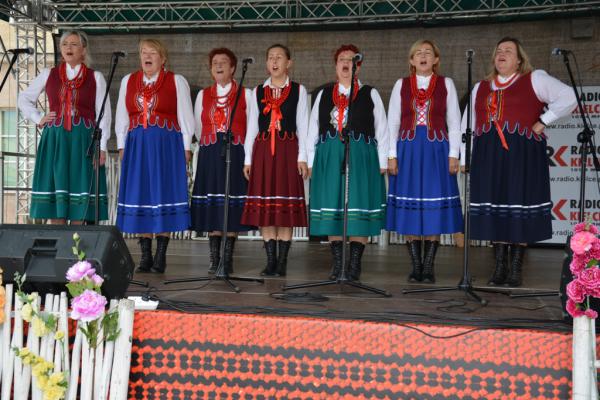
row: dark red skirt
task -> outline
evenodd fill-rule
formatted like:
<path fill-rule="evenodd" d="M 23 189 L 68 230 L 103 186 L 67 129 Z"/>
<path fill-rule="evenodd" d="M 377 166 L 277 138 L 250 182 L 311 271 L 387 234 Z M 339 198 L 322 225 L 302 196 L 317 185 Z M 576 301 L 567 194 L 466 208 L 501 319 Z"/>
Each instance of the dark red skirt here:
<path fill-rule="evenodd" d="M 258 226 L 297 227 L 307 227 L 307 218 L 303 178 L 299 175 L 297 166 L 298 150 L 298 141 L 296 136 L 281 138 L 276 135 L 274 155 L 272 154 L 270 137 L 259 134 L 255 141 L 252 156 L 252 165 L 248 190 L 248 194 L 241 220 L 242 224 Z"/>

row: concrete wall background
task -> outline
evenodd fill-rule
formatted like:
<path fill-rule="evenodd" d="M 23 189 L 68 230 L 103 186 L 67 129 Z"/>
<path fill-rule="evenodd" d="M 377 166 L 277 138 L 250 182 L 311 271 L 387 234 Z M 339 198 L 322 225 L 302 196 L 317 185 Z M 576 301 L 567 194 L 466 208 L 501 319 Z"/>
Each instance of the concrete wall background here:
<path fill-rule="evenodd" d="M 361 49 L 365 58 L 360 75 L 362 81 L 376 87 L 380 92 L 386 105 L 393 85 L 398 78 L 407 75 L 407 54 L 410 46 L 416 39 L 425 38 L 436 40 L 441 50 L 441 73 L 454 79 L 460 97 L 466 93 L 466 73 L 465 50 L 471 48 L 475 50 L 473 62 L 473 78 L 475 82 L 483 78 L 488 70 L 492 51 L 497 41 L 504 36 L 515 36 L 521 40 L 535 68 L 543 69 L 566 82 L 568 77 L 562 58 L 551 55 L 551 50 L 556 47 L 570 49 L 576 54 L 584 85 L 600 85 L 600 16 L 582 18 L 516 22 L 479 25 L 435 27 L 431 28 L 417 27 L 377 30 L 306 32 L 222 33 L 205 33 L 140 35 L 136 34 L 91 36 L 90 40 L 95 62 L 93 67 L 108 75 L 110 55 L 112 51 L 123 50 L 129 52 L 129 57 L 122 61 L 117 68 L 111 94 L 114 109 L 120 80 L 126 74 L 140 67 L 137 52 L 138 40 L 142 37 L 153 37 L 162 39 L 169 49 L 170 69 L 185 76 L 192 87 L 193 92 L 212 83 L 207 65 L 207 56 L 211 48 L 225 46 L 231 48 L 239 58 L 253 56 L 257 62 L 250 66 L 246 79 L 246 86 L 253 87 L 267 78 L 264 63 L 266 47 L 278 41 L 290 47 L 294 64 L 291 74 L 293 79 L 305 85 L 310 91 L 325 83 L 334 79 L 333 53 L 340 44 L 354 43 Z"/>

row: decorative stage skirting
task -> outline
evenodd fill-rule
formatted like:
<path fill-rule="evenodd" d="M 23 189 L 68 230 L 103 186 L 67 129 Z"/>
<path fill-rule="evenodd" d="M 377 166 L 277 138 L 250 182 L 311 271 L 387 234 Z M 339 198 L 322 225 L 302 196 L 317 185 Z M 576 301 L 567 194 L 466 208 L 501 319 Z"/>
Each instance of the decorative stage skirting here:
<path fill-rule="evenodd" d="M 135 318 L 129 394 L 132 399 L 352 399 L 570 399 L 572 339 L 569 333 L 528 330 L 488 329 L 454 326 L 382 323 L 257 315 L 207 314 L 188 314 L 158 311 L 136 313 Z"/>

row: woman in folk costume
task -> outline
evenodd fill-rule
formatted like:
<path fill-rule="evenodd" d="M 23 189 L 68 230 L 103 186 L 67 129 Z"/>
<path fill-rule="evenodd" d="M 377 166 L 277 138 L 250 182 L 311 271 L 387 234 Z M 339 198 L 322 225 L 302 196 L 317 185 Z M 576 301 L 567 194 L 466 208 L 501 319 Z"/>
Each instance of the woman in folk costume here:
<path fill-rule="evenodd" d="M 190 146 L 193 133 L 193 114 L 189 86 L 184 77 L 167 70 L 165 66 L 168 60 L 167 49 L 161 41 L 153 39 L 142 39 L 139 46 L 141 69 L 125 76 L 121 83 L 117 108 L 115 128 L 122 165 L 118 205 L 117 226 L 124 232 L 139 234 L 142 254 L 138 272 L 164 272 L 166 268 L 166 254 L 170 233 L 188 229 L 190 225 L 186 167 L 191 155 Z M 157 242 L 156 255 L 152 258 L 152 237 L 154 233 Z"/>
<path fill-rule="evenodd" d="M 233 272 L 233 253 L 237 233 L 255 229 L 240 222 L 247 193 L 247 181 L 243 176 L 244 154 L 244 142 L 248 121 L 248 101 L 251 97 L 251 91 L 240 87 L 233 78 L 237 65 L 237 58 L 233 52 L 226 48 L 215 48 L 209 53 L 208 64 L 215 84 L 200 91 L 197 96 L 194 109 L 196 132 L 200 145 L 191 206 L 193 229 L 199 232 L 209 232 L 210 264 L 209 273 L 215 273 L 220 261 L 220 249 L 223 231 L 226 166 L 224 137 L 230 123 L 233 139 L 231 144 L 230 191 L 228 222 L 223 263 L 228 273 Z M 238 90 L 242 90 L 235 115 L 231 115 Z"/>
<path fill-rule="evenodd" d="M 494 50 L 492 58 L 493 69 L 488 77 L 474 86 L 472 93 L 472 124 L 474 135 L 472 162 L 470 207 L 471 213 L 472 239 L 493 241 L 495 254 L 495 270 L 488 284 L 495 285 L 520 286 L 522 282 L 522 267 L 523 257 L 527 244 L 552 238 L 551 212 L 552 202 L 550 197 L 549 170 L 544 130 L 547 125 L 569 114 L 576 106 L 576 99 L 571 88 L 541 70 L 532 70 L 527 54 L 517 39 L 508 37 L 499 41 Z M 466 127 L 466 112 L 462 120 Z M 510 261 L 507 255 L 510 246 Z"/>
<path fill-rule="evenodd" d="M 91 59 L 87 36 L 81 31 L 68 31 L 61 36 L 59 45 L 62 58 L 62 62 L 56 67 L 44 70 L 33 80 L 28 88 L 19 94 L 18 107 L 27 119 L 44 128 L 38 146 L 33 179 L 30 214 L 31 218 L 44 218 L 55 224 L 65 224 L 68 220 L 77 224 L 84 220 L 93 222 L 95 214 L 95 178 L 92 158 L 87 157 L 87 150 L 91 141 L 96 119 L 101 107 L 106 88 L 106 82 L 101 73 L 88 68 Z M 108 217 L 107 208 L 106 181 L 104 165 L 106 158 L 107 142 L 110 135 L 111 113 L 110 102 L 107 98 L 104 116 L 100 123 L 102 133 L 99 160 L 100 168 L 99 191 L 99 219 L 105 221 Z M 45 89 L 49 104 L 50 112 L 44 115 L 36 109 L 37 97 Z"/>
<path fill-rule="evenodd" d="M 388 164 L 389 168 L 389 190 L 387 208 L 387 229 L 407 236 L 407 245 L 412 264 L 412 271 L 407 279 L 411 282 L 435 283 L 434 261 L 441 234 L 459 232 L 464 228 L 456 175 L 458 171 L 461 140 L 461 118 L 456 89 L 452 79 L 438 75 L 440 51 L 433 41 L 419 40 L 413 44 L 409 52 L 409 66 L 410 76 L 397 81 L 392 91 L 388 112 L 388 124 L 390 131 L 390 143 Z M 422 236 L 424 240 L 424 251 L 422 256 Z"/>
<path fill-rule="evenodd" d="M 289 48 L 280 44 L 275 44 L 267 50 L 267 69 L 270 75 L 263 85 L 254 89 L 251 99 L 257 111 L 254 119 L 250 121 L 245 144 L 245 160 L 244 173 L 249 182 L 249 189 L 242 219 L 243 224 L 260 226 L 267 257 L 267 265 L 260 275 L 273 276 L 285 276 L 288 252 L 291 245 L 293 227 L 307 226 L 306 210 L 303 179 L 308 178 L 308 170 L 305 147 L 308 123 L 307 92 L 303 86 L 289 79 L 288 71 L 292 63 Z"/>
<path fill-rule="evenodd" d="M 356 77 L 353 94 L 350 94 L 353 58 L 359 51 L 355 45 L 343 45 L 336 52 L 334 58 L 336 69 L 337 82 L 324 88 L 318 93 L 310 116 L 307 147 L 309 170 L 312 177 L 310 191 L 310 235 L 328 235 L 333 258 L 333 266 L 330 279 L 337 279 L 342 268 L 344 191 L 345 180 L 342 170 L 344 155 L 344 145 L 341 132 L 347 127 L 349 97 L 352 96 L 352 111 L 349 136 L 350 146 L 349 167 L 349 181 L 348 234 L 350 240 L 349 279 L 358 280 L 361 272 L 361 258 L 369 235 L 379 235 L 384 225 L 385 209 L 385 188 L 384 175 L 387 169 L 388 139 L 389 135 L 384 106 L 376 89 L 361 83 Z M 360 62 L 358 62 L 357 75 L 360 71 Z"/>

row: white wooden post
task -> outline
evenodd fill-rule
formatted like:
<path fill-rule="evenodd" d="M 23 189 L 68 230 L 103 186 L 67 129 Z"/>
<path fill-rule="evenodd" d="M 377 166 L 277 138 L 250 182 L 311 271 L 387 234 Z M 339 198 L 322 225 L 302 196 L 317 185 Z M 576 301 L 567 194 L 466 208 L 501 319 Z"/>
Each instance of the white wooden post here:
<path fill-rule="evenodd" d="M 1 400 L 9 400 L 12 383 L 12 370 L 14 363 L 14 354 L 10 347 L 10 342 L 11 320 L 13 304 L 13 285 L 10 284 L 5 286 L 6 295 L 6 299 L 4 311 L 6 319 L 2 327 L 2 347 L 1 351 L 2 359 L 2 376 L 1 381 L 2 385 Z"/>
<path fill-rule="evenodd" d="M 593 320 L 585 316 L 581 316 L 573 318 L 573 400 L 593 400 L 597 399 L 597 389 L 593 384 L 596 380 L 596 371 L 594 354 L 595 352 L 595 332 Z M 594 341 L 590 340 L 594 337 Z"/>
<path fill-rule="evenodd" d="M 110 400 L 125 400 L 127 397 L 131 357 L 132 339 L 134 316 L 134 302 L 123 298 L 119 303 L 119 326 L 121 330 L 120 334 L 117 339 L 115 344 L 114 359 L 119 361 L 114 366 L 111 377 L 110 392 Z"/>

